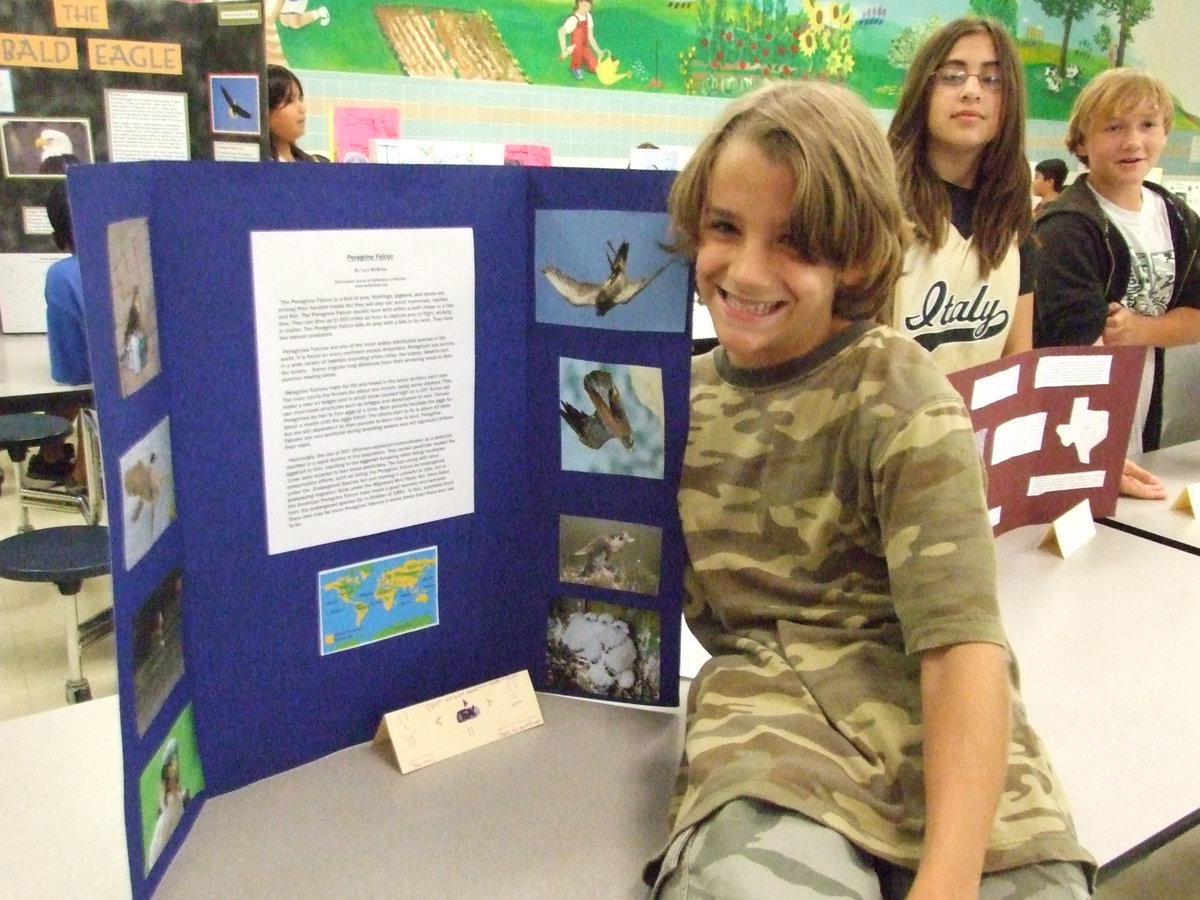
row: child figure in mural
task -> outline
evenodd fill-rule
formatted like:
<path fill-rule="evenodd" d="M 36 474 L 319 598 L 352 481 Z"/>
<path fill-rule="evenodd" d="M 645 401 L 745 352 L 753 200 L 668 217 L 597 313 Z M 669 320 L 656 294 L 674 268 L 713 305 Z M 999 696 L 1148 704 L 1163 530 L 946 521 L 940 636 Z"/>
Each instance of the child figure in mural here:
<path fill-rule="evenodd" d="M 278 23 L 286 27 L 296 29 L 318 22 L 323 26 L 328 26 L 331 17 L 327 7 L 322 6 L 314 10 L 307 9 L 309 0 L 283 0 L 279 7 Z"/>
<path fill-rule="evenodd" d="M 575 79 L 582 79 L 584 66 L 591 72 L 596 71 L 601 50 L 596 42 L 591 12 L 593 0 L 576 0 L 573 11 L 566 19 L 557 33 L 560 51 L 560 59 L 564 59 L 570 54 L 570 69 Z"/>

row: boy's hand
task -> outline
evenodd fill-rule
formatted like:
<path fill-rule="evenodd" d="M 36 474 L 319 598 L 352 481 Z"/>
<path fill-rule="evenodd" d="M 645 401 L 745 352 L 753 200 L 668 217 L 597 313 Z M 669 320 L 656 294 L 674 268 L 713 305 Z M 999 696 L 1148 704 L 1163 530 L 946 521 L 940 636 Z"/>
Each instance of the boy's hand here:
<path fill-rule="evenodd" d="M 1158 500 L 1167 498 L 1167 490 L 1165 484 L 1153 474 L 1137 465 L 1130 460 L 1126 458 L 1121 479 L 1120 490 L 1121 495 L 1142 499 Z"/>
<path fill-rule="evenodd" d="M 1121 346 L 1145 343 L 1137 339 L 1135 334 L 1138 315 L 1120 303 L 1110 303 L 1103 335 L 1103 343 L 1108 346 Z"/>

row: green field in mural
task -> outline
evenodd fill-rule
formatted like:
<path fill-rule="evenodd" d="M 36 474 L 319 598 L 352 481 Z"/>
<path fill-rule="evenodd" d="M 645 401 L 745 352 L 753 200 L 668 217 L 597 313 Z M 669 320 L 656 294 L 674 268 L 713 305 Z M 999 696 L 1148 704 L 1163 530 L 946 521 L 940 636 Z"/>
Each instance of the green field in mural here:
<path fill-rule="evenodd" d="M 481 9 L 478 0 L 440 0 L 436 4 L 373 0 L 317 0 L 308 0 L 308 14 L 272 17 L 268 6 L 268 47 L 272 28 L 287 65 L 297 68 L 418 77 L 506 81 L 608 90 L 723 97 L 737 96 L 767 79 L 823 79 L 846 83 L 876 108 L 893 108 L 904 70 L 921 40 L 945 20 L 939 15 L 893 17 L 885 7 L 817 0 L 599 0 L 592 11 L 592 33 L 600 52 L 593 68 L 585 62 L 572 72 L 571 61 L 560 56 L 559 31 L 573 11 L 573 0 L 499 0 Z M 1029 84 L 1029 115 L 1035 119 L 1066 120 L 1075 96 L 1087 79 L 1112 63 L 1090 40 L 1074 41 L 1063 60 L 1061 44 L 1030 33 L 1017 37 Z M 1180 116 L 1177 125 L 1196 127 Z M 304 0 L 291 0 L 293 10 Z"/>

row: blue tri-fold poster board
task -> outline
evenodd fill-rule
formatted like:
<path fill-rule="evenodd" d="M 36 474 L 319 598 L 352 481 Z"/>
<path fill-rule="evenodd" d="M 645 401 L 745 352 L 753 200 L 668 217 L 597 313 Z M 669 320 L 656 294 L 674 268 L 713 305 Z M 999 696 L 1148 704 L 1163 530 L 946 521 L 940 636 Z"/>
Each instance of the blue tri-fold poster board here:
<path fill-rule="evenodd" d="M 68 183 L 82 272 L 109 505 L 130 867 L 135 897 L 150 895 L 205 799 L 370 738 L 384 713 L 526 668 L 538 689 L 642 704 L 677 705 L 683 551 L 674 498 L 686 435 L 691 290 L 687 266 L 669 252 L 665 210 L 670 173 L 506 167 L 255 165 L 191 162 L 85 166 L 69 170 Z"/>

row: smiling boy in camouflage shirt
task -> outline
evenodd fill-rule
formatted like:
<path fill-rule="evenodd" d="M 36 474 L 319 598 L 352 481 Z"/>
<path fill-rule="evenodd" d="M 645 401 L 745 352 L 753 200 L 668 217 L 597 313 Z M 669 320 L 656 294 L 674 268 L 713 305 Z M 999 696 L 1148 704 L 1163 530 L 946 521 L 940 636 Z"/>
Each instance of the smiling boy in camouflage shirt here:
<path fill-rule="evenodd" d="M 719 898 L 793 896 L 975 897 L 984 886 L 1008 896 L 1086 897 L 1093 862 L 1076 840 L 1061 792 L 1015 693 L 1016 675 L 997 610 L 994 551 L 978 452 L 962 401 L 918 345 L 871 319 L 896 282 L 907 239 L 888 148 L 868 109 L 850 92 L 828 84 L 771 85 L 735 101 L 680 175 L 668 202 L 681 251 L 694 259 L 699 294 L 711 314 L 722 346 L 693 363 L 690 429 L 678 502 L 688 553 L 686 617 L 697 638 L 713 654 L 690 687 L 685 748 L 673 809 L 672 838 L 661 859 L 654 896 Z"/>

